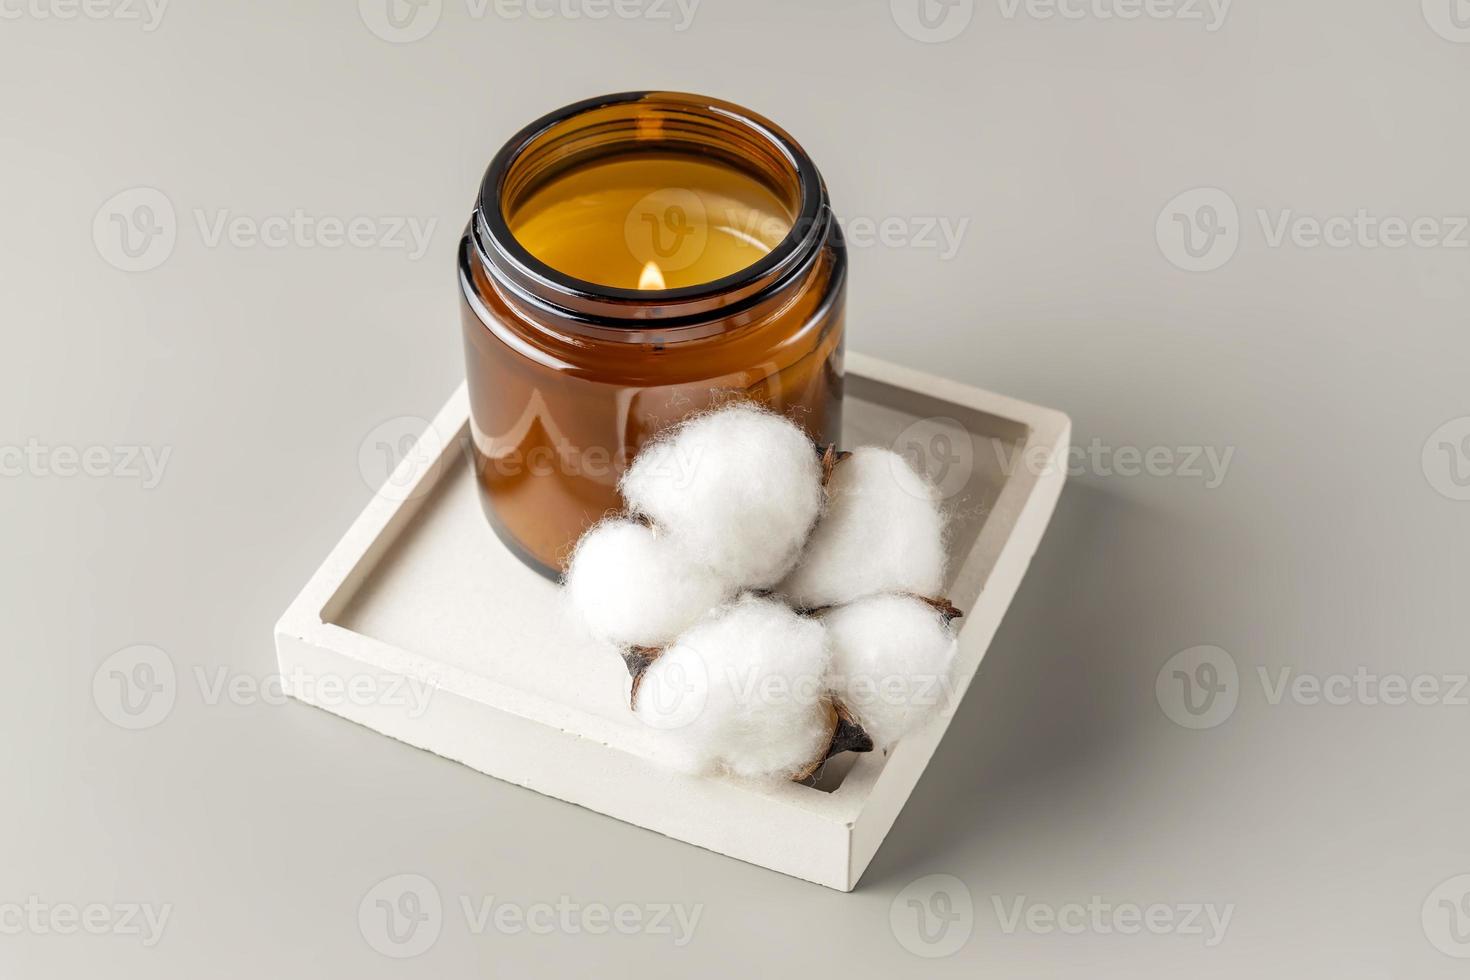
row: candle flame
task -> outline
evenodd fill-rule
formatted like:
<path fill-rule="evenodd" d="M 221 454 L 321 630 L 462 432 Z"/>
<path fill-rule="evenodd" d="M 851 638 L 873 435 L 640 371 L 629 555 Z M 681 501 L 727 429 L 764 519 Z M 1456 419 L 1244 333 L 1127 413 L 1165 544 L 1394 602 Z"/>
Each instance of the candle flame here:
<path fill-rule="evenodd" d="M 638 288 L 645 290 L 662 290 L 666 288 L 666 283 L 660 268 L 655 261 L 649 260 L 644 267 L 639 278 Z"/>

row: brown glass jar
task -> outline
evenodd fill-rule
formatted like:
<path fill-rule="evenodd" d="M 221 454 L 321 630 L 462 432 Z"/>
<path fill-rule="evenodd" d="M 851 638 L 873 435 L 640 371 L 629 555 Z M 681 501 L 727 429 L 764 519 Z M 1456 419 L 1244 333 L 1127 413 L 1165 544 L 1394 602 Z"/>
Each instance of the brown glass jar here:
<path fill-rule="evenodd" d="M 475 470 L 484 509 L 500 538 L 527 564 L 549 576 L 558 576 L 576 540 L 588 526 L 622 506 L 616 487 L 626 465 L 648 439 L 686 416 L 733 398 L 756 400 L 796 421 L 819 443 L 836 441 L 840 428 L 846 252 L 821 176 L 805 152 L 783 131 L 757 114 L 718 100 L 677 93 L 639 92 L 593 99 L 564 108 L 526 127 L 501 150 L 487 170 L 458 258 Z M 590 281 L 547 264 L 512 233 L 520 213 L 564 182 L 597 183 L 595 167 L 650 160 L 661 174 L 706 173 L 714 166 L 733 182 L 755 182 L 780 208 L 789 227 L 747 266 L 710 280 L 657 289 L 606 283 L 647 258 L 646 266 L 669 260 L 671 276 L 700 277 L 701 263 L 669 250 L 668 241 L 687 243 L 702 188 L 671 186 L 661 214 L 627 214 L 626 236 L 603 232 L 608 250 L 629 249 L 630 256 L 602 252 L 596 229 L 579 231 L 599 263 L 615 270 Z M 637 240 L 645 220 L 655 237 L 667 226 L 685 238 Z M 720 234 L 753 237 L 711 215 L 703 215 Z"/>

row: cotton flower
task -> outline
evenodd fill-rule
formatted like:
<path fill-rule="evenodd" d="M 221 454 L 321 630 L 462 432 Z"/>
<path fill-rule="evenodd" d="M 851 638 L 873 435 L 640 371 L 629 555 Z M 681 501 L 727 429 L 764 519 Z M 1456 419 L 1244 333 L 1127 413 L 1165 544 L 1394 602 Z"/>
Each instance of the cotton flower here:
<path fill-rule="evenodd" d="M 607 520 L 587 532 L 572 557 L 566 578 L 567 597 L 594 634 L 620 648 L 631 673 L 630 704 L 638 718 L 667 736 L 666 757 L 695 772 L 726 772 L 750 778 L 807 778 L 830 754 L 892 745 L 932 717 L 951 692 L 949 678 L 955 643 L 948 620 L 959 613 L 939 597 L 944 578 L 943 514 L 933 486 L 899 455 L 875 447 L 821 457 L 801 429 L 781 417 L 747 403 L 690 418 L 649 445 L 631 465 L 620 487 L 633 518 Z"/>
<path fill-rule="evenodd" d="M 827 511 L 816 527 L 796 569 L 776 588 L 800 608 L 816 608 L 840 604 L 878 593 L 904 592 L 937 597 L 943 588 L 945 559 L 943 535 L 944 518 L 935 488 L 899 454 L 876 447 L 864 447 L 836 465 L 829 484 Z"/>
<path fill-rule="evenodd" d="M 827 628 L 832 654 L 829 682 L 835 694 L 879 748 L 890 746 L 934 716 L 951 697 L 951 667 L 956 643 L 944 614 L 925 601 L 913 596 L 884 594 L 872 596 L 826 611 L 820 618 Z"/>
<path fill-rule="evenodd" d="M 601 522 L 586 533 L 573 553 L 565 579 L 568 597 L 590 632 L 597 638 L 622 646 L 655 647 L 672 642 L 679 634 L 732 595 L 732 590 L 708 569 L 687 560 L 667 539 L 646 526 L 623 518 Z"/>
<path fill-rule="evenodd" d="M 800 616 L 778 601 L 747 596 L 689 630 L 654 660 L 634 683 L 634 711 L 647 723 L 679 740 L 689 768 L 699 771 L 725 770 L 741 776 L 790 778 L 805 772 L 824 756 L 833 734 L 836 717 L 826 695 L 824 682 L 830 658 L 825 627 L 819 620 Z"/>
<path fill-rule="evenodd" d="M 625 474 L 620 487 L 629 508 L 652 519 L 686 555 L 737 588 L 762 589 L 774 585 L 791 569 L 822 507 L 821 469 L 811 441 L 799 427 L 780 416 L 750 404 L 741 403 L 692 418 L 643 449 Z"/>

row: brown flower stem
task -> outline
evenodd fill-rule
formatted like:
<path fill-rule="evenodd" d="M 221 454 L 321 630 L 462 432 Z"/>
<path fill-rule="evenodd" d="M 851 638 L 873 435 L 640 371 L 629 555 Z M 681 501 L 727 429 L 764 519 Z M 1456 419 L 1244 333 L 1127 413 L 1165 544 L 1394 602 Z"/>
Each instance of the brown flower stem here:
<path fill-rule="evenodd" d="M 917 599 L 932 607 L 944 617 L 946 624 L 964 616 L 963 612 L 946 597 L 941 596 L 937 597 L 924 596 L 917 593 L 899 593 L 899 594 Z M 820 617 L 830 611 L 839 607 L 837 604 L 817 607 L 797 609 L 799 615 L 811 617 Z"/>
<path fill-rule="evenodd" d="M 792 777 L 792 781 L 801 782 L 812 778 L 828 759 L 847 751 L 862 753 L 873 751 L 874 747 L 872 739 L 856 721 L 846 707 L 840 702 L 833 700 L 827 706 L 831 734 L 825 748 L 817 757 Z"/>
<path fill-rule="evenodd" d="M 824 489 L 829 485 L 834 471 L 837 464 L 850 457 L 853 453 L 838 450 L 835 443 L 817 448 L 822 469 L 822 477 L 821 482 Z"/>
<path fill-rule="evenodd" d="M 632 679 L 632 685 L 630 693 L 630 709 L 635 709 L 637 696 L 643 679 L 649 666 L 663 653 L 663 649 L 654 647 L 631 647 L 622 652 L 623 659 Z"/>
<path fill-rule="evenodd" d="M 944 618 L 947 625 L 955 619 L 963 617 L 964 613 L 959 609 L 946 597 L 934 597 L 915 595 L 914 597 L 919 599 L 938 611 Z"/>

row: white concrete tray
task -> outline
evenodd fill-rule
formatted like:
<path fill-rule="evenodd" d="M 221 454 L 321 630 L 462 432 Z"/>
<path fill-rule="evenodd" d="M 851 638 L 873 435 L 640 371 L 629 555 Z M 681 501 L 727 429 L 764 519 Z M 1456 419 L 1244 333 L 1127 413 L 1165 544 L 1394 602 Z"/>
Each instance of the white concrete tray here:
<path fill-rule="evenodd" d="M 294 695 L 365 726 L 529 789 L 764 867 L 847 892 L 855 886 L 918 781 L 1007 609 L 1046 527 L 1065 478 L 1071 422 L 1060 413 L 856 354 L 847 355 L 843 446 L 879 444 L 907 453 L 932 473 L 954 515 L 949 596 L 962 610 L 954 700 L 934 723 L 888 752 L 838 756 L 826 766 L 816 786 L 685 776 L 658 764 L 659 744 L 626 707 L 627 674 L 617 653 L 583 638 L 568 618 L 557 586 L 522 566 L 499 542 L 482 515 L 462 445 L 468 436 L 468 399 L 462 386 L 280 619 L 275 634 L 280 667 Z"/>

